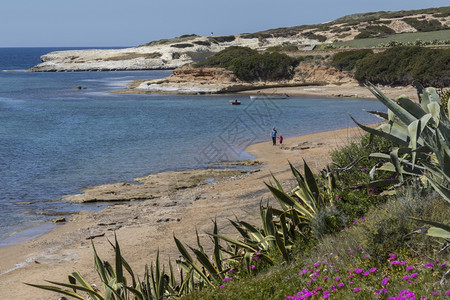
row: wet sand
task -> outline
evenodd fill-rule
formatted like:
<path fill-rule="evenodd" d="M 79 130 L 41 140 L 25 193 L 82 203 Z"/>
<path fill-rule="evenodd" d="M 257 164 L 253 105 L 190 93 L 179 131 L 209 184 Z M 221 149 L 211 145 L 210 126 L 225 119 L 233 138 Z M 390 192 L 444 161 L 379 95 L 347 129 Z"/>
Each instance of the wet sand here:
<path fill-rule="evenodd" d="M 259 225 L 258 215 L 260 201 L 274 202 L 263 182 L 270 182 L 272 172 L 285 187 L 294 187 L 294 182 L 288 166 L 288 160 L 301 170 L 304 158 L 315 171 L 324 168 L 329 161 L 331 151 L 359 138 L 363 134 L 356 127 L 344 129 L 331 131 L 285 139 L 282 146 L 273 146 L 271 141 L 251 145 L 245 150 L 254 156 L 263 164 L 250 171 L 236 172 L 222 171 L 200 174 L 206 170 L 163 173 L 159 177 L 163 185 L 161 194 L 150 199 L 133 202 L 120 202 L 98 212 L 84 211 L 72 216 L 69 222 L 40 237 L 16 245 L 0 248 L 0 289 L 3 299 L 60 299 L 57 294 L 26 286 L 22 282 L 44 284 L 44 280 L 67 282 L 67 275 L 76 271 L 80 272 L 87 280 L 100 286 L 94 267 L 91 242 L 93 240 L 101 259 L 111 261 L 115 255 L 107 240 L 113 240 L 116 233 L 121 246 L 122 254 L 139 275 L 143 274 L 145 265 L 155 260 L 159 248 L 161 260 L 167 263 L 169 256 L 173 261 L 179 256 L 173 239 L 173 235 L 187 244 L 195 246 L 195 229 L 197 229 L 206 249 L 211 246 L 205 232 L 212 232 L 212 219 L 217 219 L 220 234 L 236 235 L 228 220 L 237 217 Z M 189 185 L 183 180 L 193 177 L 199 178 Z"/>

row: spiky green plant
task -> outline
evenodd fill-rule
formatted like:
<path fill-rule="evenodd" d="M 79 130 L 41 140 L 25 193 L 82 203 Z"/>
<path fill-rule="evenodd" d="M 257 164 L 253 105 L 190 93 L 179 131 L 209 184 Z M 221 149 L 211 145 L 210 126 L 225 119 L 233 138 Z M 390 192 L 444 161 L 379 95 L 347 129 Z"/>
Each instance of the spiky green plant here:
<path fill-rule="evenodd" d="M 65 283 L 50 281 L 46 281 L 54 285 L 25 284 L 30 286 L 66 295 L 78 299 L 86 300 L 90 299 L 99 300 L 126 300 L 130 299 L 153 300 L 159 300 L 164 297 L 177 295 L 173 287 L 176 286 L 175 277 L 171 266 L 170 277 L 166 274 L 159 261 L 159 252 L 158 250 L 155 267 L 152 263 L 150 270 L 146 264 L 144 278 L 141 282 L 135 275 L 132 269 L 121 254 L 119 244 L 115 235 L 115 245 L 111 244 L 115 251 L 115 268 L 107 261 L 102 261 L 98 255 L 93 242 L 92 243 L 96 270 L 101 280 L 104 292 L 102 293 L 97 290 L 89 283 L 77 271 L 68 276 L 69 283 Z M 127 271 L 131 279 L 130 285 L 123 271 Z"/>
<path fill-rule="evenodd" d="M 371 156 L 389 160 L 378 170 L 394 171 L 402 183 L 408 180 L 405 175 L 410 176 L 409 178 L 418 178 L 425 186 L 429 185 L 450 204 L 450 122 L 448 118 L 449 112 L 445 112 L 435 88 L 425 88 L 420 84 L 415 82 L 414 84 L 418 92 L 420 103 L 415 103 L 402 95 L 394 101 L 385 96 L 378 88 L 371 84 L 367 88 L 389 109 L 387 114 L 377 112 L 376 114 L 385 118 L 387 122 L 374 129 L 360 124 L 354 120 L 358 126 L 372 134 L 380 136 L 394 141 L 400 145 L 392 150 L 389 155 L 374 152 Z M 439 224 L 431 221 L 421 220 L 433 226 L 421 232 L 433 236 L 446 238 L 450 236 L 449 226 L 445 224 Z"/>

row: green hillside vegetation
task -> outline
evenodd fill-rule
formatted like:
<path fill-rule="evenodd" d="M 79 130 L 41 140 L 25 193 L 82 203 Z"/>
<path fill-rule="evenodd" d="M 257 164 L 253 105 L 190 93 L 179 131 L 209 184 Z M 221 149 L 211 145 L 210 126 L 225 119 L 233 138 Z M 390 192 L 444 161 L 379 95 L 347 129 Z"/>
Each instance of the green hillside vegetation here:
<path fill-rule="evenodd" d="M 298 62 L 297 60 L 286 55 L 276 52 L 260 54 L 255 50 L 245 47 L 232 46 L 194 65 L 196 67 L 218 67 L 225 68 L 234 72 L 235 76 L 242 80 L 250 82 L 259 80 L 266 81 L 273 81 L 291 79 L 294 74 L 294 69 Z"/>
<path fill-rule="evenodd" d="M 337 42 L 330 44 L 330 48 L 344 48 L 348 47 L 353 48 L 373 48 L 382 46 L 387 45 L 391 42 L 404 43 L 413 43 L 418 40 L 424 43 L 436 41 L 443 41 L 444 44 L 450 44 L 450 30 L 448 29 L 446 30 L 435 31 L 429 32 L 424 32 L 404 33 L 392 35 L 382 38 L 376 38 L 360 39 L 342 42 Z"/>
<path fill-rule="evenodd" d="M 331 64 L 334 67 L 339 70 L 344 71 L 353 71 L 355 67 L 357 62 L 368 55 L 373 54 L 373 51 L 368 49 L 361 49 L 363 50 L 358 50 L 342 52 L 335 54 L 332 59 Z"/>
<path fill-rule="evenodd" d="M 431 49 L 423 47 L 413 46 L 400 46 L 388 49 L 384 52 L 366 56 L 357 62 L 354 75 L 357 80 L 363 82 L 371 82 L 376 84 L 389 85 L 409 85 L 415 80 L 422 81 L 425 85 L 439 87 L 446 87 L 450 86 L 450 49 Z"/>

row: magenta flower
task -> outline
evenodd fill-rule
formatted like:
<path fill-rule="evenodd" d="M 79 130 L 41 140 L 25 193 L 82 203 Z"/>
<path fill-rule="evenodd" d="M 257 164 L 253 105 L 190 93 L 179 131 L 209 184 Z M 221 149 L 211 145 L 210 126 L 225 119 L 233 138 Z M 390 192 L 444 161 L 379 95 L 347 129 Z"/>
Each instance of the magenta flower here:
<path fill-rule="evenodd" d="M 391 254 L 388 260 L 390 261 L 391 260 L 395 259 L 397 256 L 395 253 L 393 254 Z"/>
<path fill-rule="evenodd" d="M 332 286 L 331 289 L 332 291 L 336 291 L 337 290 L 336 286 Z"/>
<path fill-rule="evenodd" d="M 384 288 L 381 289 L 377 291 L 376 290 L 376 294 L 381 295 L 379 294 L 386 293 L 387 293 L 387 290 Z"/>
<path fill-rule="evenodd" d="M 354 270 L 355 272 L 355 273 L 359 274 L 363 272 L 363 269 L 360 269 L 358 268 Z"/>
<path fill-rule="evenodd" d="M 444 294 L 446 295 L 450 295 L 450 290 L 449 290 Z"/>
<path fill-rule="evenodd" d="M 444 268 L 448 265 L 445 263 L 442 264 L 438 267 L 443 268 Z"/>
<path fill-rule="evenodd" d="M 349 250 L 348 252 L 349 254 L 353 254 L 354 252 L 354 250 Z"/>
<path fill-rule="evenodd" d="M 408 271 L 412 270 L 413 268 L 414 270 L 414 266 L 407 266 L 406 269 Z"/>
<path fill-rule="evenodd" d="M 393 265 L 399 265 L 400 263 L 400 261 L 394 260 L 396 261 L 391 261 L 390 264 Z"/>
<path fill-rule="evenodd" d="M 383 285 L 387 285 L 388 281 L 389 283 L 389 278 L 384 278 L 383 280 L 382 278 L 381 284 Z"/>
<path fill-rule="evenodd" d="M 257 267 L 255 265 L 251 265 L 251 269 L 255 269 Z"/>
<path fill-rule="evenodd" d="M 328 276 L 324 276 L 323 279 L 325 282 L 328 278 Z"/>
<path fill-rule="evenodd" d="M 408 275 L 404 277 L 403 276 L 402 280 L 406 280 L 410 279 L 410 276 Z"/>
<path fill-rule="evenodd" d="M 432 291 L 431 294 L 435 296 L 436 296 L 440 295 L 441 291 L 439 290 L 434 290 L 436 291 Z"/>
<path fill-rule="evenodd" d="M 339 276 L 337 277 L 333 280 L 338 281 L 342 278 Z"/>
<path fill-rule="evenodd" d="M 223 289 L 224 287 L 224 285 L 222 285 L 221 284 L 220 289 Z"/>
<path fill-rule="evenodd" d="M 365 217 L 361 217 L 360 219 L 361 221 L 365 221 Z"/>
<path fill-rule="evenodd" d="M 431 263 L 430 264 L 426 264 L 425 267 L 426 268 L 431 268 L 435 266 Z"/>
<path fill-rule="evenodd" d="M 364 276 L 368 276 L 369 274 L 369 272 L 367 271 L 362 274 Z"/>
<path fill-rule="evenodd" d="M 360 291 L 360 287 L 356 287 L 358 288 L 354 288 L 353 291 L 355 293 L 359 292 Z"/>
<path fill-rule="evenodd" d="M 350 274 L 349 273 L 348 278 L 353 278 L 355 276 L 352 274 Z"/>
<path fill-rule="evenodd" d="M 418 273 L 414 273 L 410 275 L 410 278 L 416 278 L 418 275 Z"/>
<path fill-rule="evenodd" d="M 371 273 L 373 273 L 377 271 L 377 268 L 372 268 L 368 271 Z"/>
<path fill-rule="evenodd" d="M 321 266 L 319 265 L 321 264 L 317 263 L 313 265 L 315 266 L 313 267 L 316 267 Z"/>
<path fill-rule="evenodd" d="M 352 222 L 354 223 L 357 223 L 357 220 L 355 219 L 354 218 Z"/>
<path fill-rule="evenodd" d="M 225 277 L 222 281 L 224 282 L 231 281 L 231 278 L 227 277 Z"/>
<path fill-rule="evenodd" d="M 343 284 L 342 282 L 337 285 L 339 287 L 343 287 L 344 286 L 344 282 Z"/>

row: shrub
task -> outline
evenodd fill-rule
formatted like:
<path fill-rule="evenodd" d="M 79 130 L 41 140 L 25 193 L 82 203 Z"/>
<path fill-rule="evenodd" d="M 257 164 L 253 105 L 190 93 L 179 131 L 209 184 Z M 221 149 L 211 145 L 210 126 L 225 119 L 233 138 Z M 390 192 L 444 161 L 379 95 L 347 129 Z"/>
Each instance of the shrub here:
<path fill-rule="evenodd" d="M 363 58 L 368 55 L 373 54 L 373 51 L 368 49 L 362 49 L 364 50 L 359 50 L 342 52 L 335 54 L 332 60 L 331 65 L 336 68 L 340 70 L 351 71 L 355 68 L 357 61 Z"/>
<path fill-rule="evenodd" d="M 209 46 L 212 44 L 208 41 L 195 41 L 192 43 L 199 45 L 205 46 Z"/>
<path fill-rule="evenodd" d="M 429 21 L 425 20 L 420 20 L 413 18 L 404 18 L 403 21 L 416 29 L 417 31 L 422 32 L 436 31 L 446 29 L 447 27 L 442 25 L 439 21 L 434 19 Z"/>
<path fill-rule="evenodd" d="M 179 44 L 175 44 L 171 45 L 171 47 L 178 48 L 184 48 L 193 47 L 193 45 L 189 43 L 181 43 Z"/>
<path fill-rule="evenodd" d="M 450 70 L 449 66 L 450 60 L 450 49 L 431 49 L 415 46 L 400 46 L 388 49 L 384 52 L 366 56 L 356 64 L 355 78 L 361 82 L 365 82 L 369 81 L 376 84 L 391 85 L 409 85 L 415 80 L 419 81 L 428 86 L 442 87 L 446 87 L 450 85 Z"/>
<path fill-rule="evenodd" d="M 383 25 L 379 26 L 371 25 L 372 26 L 368 26 L 362 30 L 359 34 L 355 36 L 355 39 L 373 38 L 380 37 L 384 37 L 392 34 L 396 34 L 394 30 L 388 27 Z"/>
<path fill-rule="evenodd" d="M 327 37 L 323 35 L 313 33 L 312 31 L 309 32 L 301 34 L 306 38 L 310 39 L 317 40 L 320 42 L 325 42 L 327 39 Z"/>
<path fill-rule="evenodd" d="M 291 79 L 294 73 L 293 69 L 298 63 L 296 59 L 280 53 L 266 53 L 261 55 L 255 50 L 245 47 L 232 46 L 196 64 L 195 67 L 222 67 L 233 71 L 238 78 L 245 81 L 268 80 L 276 80 Z"/>
<path fill-rule="evenodd" d="M 222 36 L 208 37 L 208 40 L 213 43 L 218 43 L 231 42 L 235 40 L 237 38 L 233 35 L 228 35 L 230 36 Z"/>

